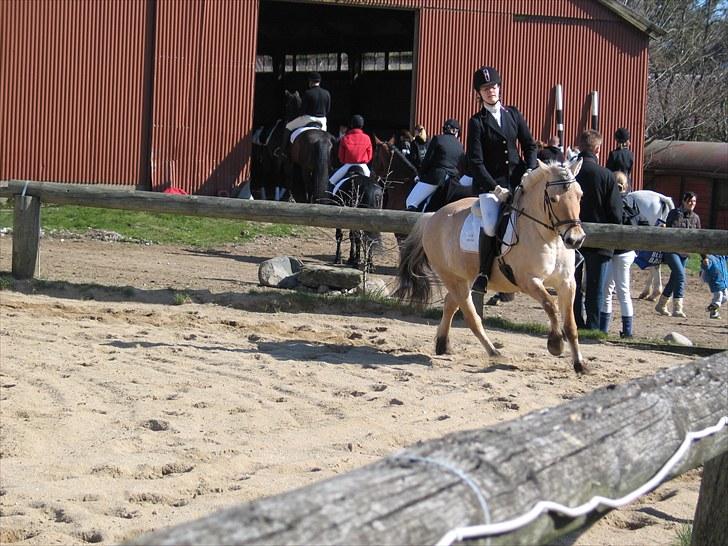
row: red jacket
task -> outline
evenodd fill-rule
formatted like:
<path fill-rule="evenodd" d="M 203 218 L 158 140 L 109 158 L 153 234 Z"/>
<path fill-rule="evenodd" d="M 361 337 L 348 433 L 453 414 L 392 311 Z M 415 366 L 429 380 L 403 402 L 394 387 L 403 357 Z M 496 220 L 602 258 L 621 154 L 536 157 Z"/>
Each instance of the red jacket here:
<path fill-rule="evenodd" d="M 348 130 L 340 142 L 338 152 L 338 157 L 342 164 L 349 163 L 369 163 L 372 158 L 373 151 L 370 137 L 364 133 L 361 129 L 356 128 Z"/>

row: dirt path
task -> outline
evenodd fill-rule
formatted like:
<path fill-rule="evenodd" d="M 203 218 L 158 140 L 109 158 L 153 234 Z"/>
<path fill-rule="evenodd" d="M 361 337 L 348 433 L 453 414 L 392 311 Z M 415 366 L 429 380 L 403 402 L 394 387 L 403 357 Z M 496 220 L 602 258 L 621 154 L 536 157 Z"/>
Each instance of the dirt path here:
<path fill-rule="evenodd" d="M 0 292 L 0 466 L 0 542 L 31 544 L 117 543 L 143 532 L 202 516 L 222 507 L 281 492 L 351 470 L 422 440 L 461 430 L 482 427 L 587 394 L 594 388 L 644 375 L 692 359 L 669 352 L 649 351 L 619 344 L 584 343 L 583 352 L 595 373 L 576 377 L 567 358 L 549 356 L 542 337 L 493 330 L 491 339 L 503 345 L 506 360 L 490 365 L 476 339 L 459 324 L 453 332 L 454 356 L 433 356 L 434 321 L 390 312 L 342 314 L 331 307 L 284 309 L 256 292 L 258 263 L 269 257 L 287 253 L 315 263 L 329 260 L 334 246 L 330 232 L 314 230 L 308 238 L 282 241 L 265 239 L 210 251 L 83 240 L 43 239 L 41 249 L 41 277 L 45 282 Z M 609 514 L 573 544 L 671 544 L 679 527 L 693 518 L 700 473 L 694 470 L 623 510 Z M 638 333 L 654 339 L 673 329 L 706 344 L 726 341 L 726 322 L 702 319 L 706 290 L 692 279 L 687 296 L 690 320 L 659 317 L 638 302 Z M 520 295 L 514 303 L 491 308 L 492 312 L 521 321 L 546 322 L 543 312 Z M 391 243 L 378 271 L 390 284 L 397 255 Z M 0 273 L 10 271 L 10 240 L 0 237 Z M 177 305 L 180 290 L 193 302 Z M 702 328 L 713 328 L 700 338 Z"/>

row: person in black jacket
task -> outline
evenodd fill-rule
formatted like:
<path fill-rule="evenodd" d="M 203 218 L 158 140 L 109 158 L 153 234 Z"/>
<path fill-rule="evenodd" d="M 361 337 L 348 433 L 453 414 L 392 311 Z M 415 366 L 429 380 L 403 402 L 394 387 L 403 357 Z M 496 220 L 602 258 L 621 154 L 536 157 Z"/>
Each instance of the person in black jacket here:
<path fill-rule="evenodd" d="M 529 170 L 536 168 L 537 147 L 526 121 L 518 110 L 511 106 L 505 107 L 500 103 L 501 78 L 497 70 L 492 67 L 483 66 L 474 72 L 473 86 L 482 108 L 468 121 L 467 155 L 473 178 L 474 190 L 480 195 L 482 211 L 487 210 L 484 201 L 486 194 L 493 191 L 497 186 L 512 190 L 519 184 L 522 176 Z M 487 288 L 488 277 L 495 255 L 495 237 L 489 236 L 481 229 L 479 245 L 480 261 L 480 273 L 472 287 L 472 291 L 485 292 Z M 520 156 L 517 147 L 519 143 L 524 156 Z"/>
<path fill-rule="evenodd" d="M 617 148 L 611 151 L 607 159 L 606 167 L 613 172 L 620 171 L 627 175 L 628 178 L 631 182 L 631 174 L 633 166 L 633 154 L 629 148 L 630 140 L 630 132 L 625 128 L 620 128 L 614 133 L 614 137 L 618 144 Z"/>
<path fill-rule="evenodd" d="M 580 136 L 579 146 L 581 150 L 579 157 L 584 161 L 576 178 L 583 191 L 580 216 L 581 222 L 616 224 L 621 224 L 623 208 L 621 195 L 612 172 L 598 164 L 598 156 L 602 142 L 602 135 L 596 130 L 586 130 Z M 604 283 L 607 267 L 613 255 L 613 250 L 583 247 L 581 251 L 585 261 L 576 268 L 575 277 L 577 286 L 574 304 L 574 312 L 578 328 L 599 329 L 600 305 L 604 298 Z M 586 272 L 586 288 L 584 302 L 585 316 L 582 309 L 582 272 Z"/>
<path fill-rule="evenodd" d="M 321 75 L 317 72 L 311 72 L 307 75 L 308 87 L 302 94 L 300 111 L 298 116 L 286 124 L 282 135 L 281 150 L 285 153 L 287 152 L 290 136 L 293 131 L 310 123 L 318 123 L 325 132 L 327 129 L 327 117 L 330 111 L 331 105 L 331 97 L 329 91 L 321 87 Z"/>
<path fill-rule="evenodd" d="M 462 163 L 462 159 L 465 154 L 462 144 L 458 139 L 460 128 L 459 122 L 454 119 L 449 119 L 444 122 L 442 134 L 433 137 L 428 147 L 419 169 L 419 179 L 407 197 L 406 202 L 407 210 L 418 210 L 421 203 L 441 186 L 445 187 L 452 177 L 459 178 L 458 166 Z"/>

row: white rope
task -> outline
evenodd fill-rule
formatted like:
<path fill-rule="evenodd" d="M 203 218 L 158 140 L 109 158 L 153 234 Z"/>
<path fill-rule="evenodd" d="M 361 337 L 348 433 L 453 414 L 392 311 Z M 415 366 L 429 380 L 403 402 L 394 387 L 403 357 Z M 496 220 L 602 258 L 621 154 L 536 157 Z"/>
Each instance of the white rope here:
<path fill-rule="evenodd" d="M 546 512 L 558 512 L 572 518 L 583 516 L 590 512 L 600 505 L 612 508 L 617 508 L 630 503 L 660 485 L 669 472 L 682 458 L 689 449 L 693 441 L 716 433 L 728 424 L 728 416 L 723 416 L 716 425 L 709 427 L 698 432 L 689 432 L 682 443 L 673 455 L 655 475 L 646 483 L 632 492 L 618 499 L 612 499 L 601 496 L 592 497 L 588 502 L 573 508 L 551 501 L 540 501 L 528 512 L 518 517 L 500 522 L 489 524 L 456 528 L 448 532 L 438 541 L 437 546 L 449 546 L 455 542 L 511 532 L 527 525 Z"/>

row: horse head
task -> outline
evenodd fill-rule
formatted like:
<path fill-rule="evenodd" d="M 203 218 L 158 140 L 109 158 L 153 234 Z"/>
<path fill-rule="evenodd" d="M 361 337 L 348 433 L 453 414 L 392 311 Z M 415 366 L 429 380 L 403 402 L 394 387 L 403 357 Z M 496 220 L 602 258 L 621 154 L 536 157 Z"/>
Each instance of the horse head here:
<path fill-rule="evenodd" d="M 526 200 L 520 210 L 523 215 L 559 235 L 567 249 L 579 249 L 584 242 L 586 235 L 581 225 L 580 216 L 580 201 L 583 194 L 580 186 L 575 177 L 581 168 L 582 160 L 576 160 L 565 164 L 553 162 L 544 163 L 538 159 L 538 168 L 524 176 L 521 182 L 521 187 Z M 538 201 L 541 195 L 543 215 L 541 220 L 532 212 L 538 210 Z"/>
<path fill-rule="evenodd" d="M 292 93 L 285 89 L 285 109 L 284 107 L 286 122 L 291 121 L 299 115 L 301 109 L 302 101 L 301 97 L 298 91 Z"/>

